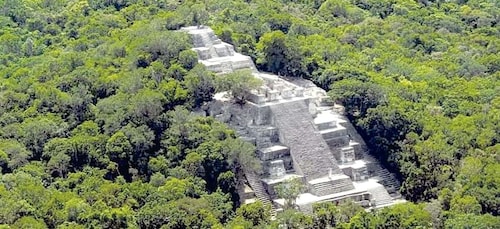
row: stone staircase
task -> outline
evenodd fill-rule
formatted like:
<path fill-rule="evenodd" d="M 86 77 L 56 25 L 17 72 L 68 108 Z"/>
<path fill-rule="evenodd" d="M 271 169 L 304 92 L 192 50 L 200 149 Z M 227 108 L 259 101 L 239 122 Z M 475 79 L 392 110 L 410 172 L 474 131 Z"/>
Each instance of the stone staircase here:
<path fill-rule="evenodd" d="M 304 100 L 296 100 L 298 101 L 285 102 L 276 104 L 270 106 L 275 125 L 279 129 L 280 141 L 289 147 L 291 156 L 294 158 L 294 161 L 308 181 L 324 177 L 330 174 L 338 174 L 342 173 L 339 168 L 334 157 L 325 141 L 316 130 L 311 116 Z"/>
<path fill-rule="evenodd" d="M 393 198 L 388 194 L 386 190 L 383 186 L 379 186 L 369 190 L 370 194 L 371 192 L 372 197 L 375 201 L 375 206 L 381 206 L 385 205 L 390 204 L 393 202 Z"/>
<path fill-rule="evenodd" d="M 376 177 L 382 185 L 384 185 L 388 193 L 394 196 L 400 196 L 399 190 L 401 186 L 400 182 L 395 175 L 390 172 L 381 165 L 376 158 L 371 155 L 367 146 L 360 134 L 356 130 L 352 123 L 346 118 L 342 118 L 345 119 L 340 124 L 347 129 L 347 132 L 353 141 L 357 143 L 356 147 L 360 148 L 361 153 L 360 157 L 369 164 L 369 170 L 372 176 Z"/>
<path fill-rule="evenodd" d="M 271 207 L 271 216 L 274 217 L 276 216 L 276 209 L 274 205 L 272 203 L 269 195 L 266 191 L 258 175 L 253 172 L 247 171 L 245 171 L 245 175 L 246 179 L 253 190 L 257 199 L 263 203 L 263 204 L 270 205 Z"/>
<path fill-rule="evenodd" d="M 388 193 L 395 196 L 399 196 L 399 190 L 401 186 L 401 185 L 399 181 L 395 176 L 395 175 L 391 173 L 386 169 L 377 164 L 375 167 L 376 167 L 376 169 L 373 173 L 373 175 L 379 179 L 379 183 L 380 183 L 385 186 L 386 189 Z"/>
<path fill-rule="evenodd" d="M 322 178 L 315 180 L 309 181 L 308 184 L 310 188 L 312 194 L 319 196 L 329 195 L 332 194 L 346 191 L 354 189 L 354 187 L 352 183 L 352 181 L 348 176 L 341 174 L 343 175 L 335 175 L 334 177 Z"/>
<path fill-rule="evenodd" d="M 352 123 L 346 118 L 344 118 L 344 122 L 341 122 L 341 125 L 345 127 L 347 130 L 348 135 L 349 135 L 354 142 L 358 142 L 359 143 L 362 150 L 362 151 L 367 152 L 369 150 L 360 134 L 358 133 Z"/>

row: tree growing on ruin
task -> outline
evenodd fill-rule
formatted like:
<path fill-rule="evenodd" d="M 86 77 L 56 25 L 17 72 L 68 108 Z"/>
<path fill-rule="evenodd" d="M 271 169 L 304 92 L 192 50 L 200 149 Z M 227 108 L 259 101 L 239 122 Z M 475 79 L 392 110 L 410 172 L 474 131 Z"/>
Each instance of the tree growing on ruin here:
<path fill-rule="evenodd" d="M 251 90 L 256 89 L 262 85 L 262 81 L 252 75 L 250 70 L 239 70 L 232 73 L 230 73 L 218 79 L 217 86 L 219 92 L 224 91 L 228 91 L 229 93 L 236 103 L 240 104 L 244 104 L 247 99 L 249 98 Z"/>
<path fill-rule="evenodd" d="M 284 209 L 289 209 L 294 208 L 296 201 L 297 197 L 302 193 L 304 192 L 306 188 L 303 184 L 301 179 L 299 178 L 291 178 L 280 184 L 275 187 L 276 191 L 279 198 L 283 198 L 285 200 Z"/>

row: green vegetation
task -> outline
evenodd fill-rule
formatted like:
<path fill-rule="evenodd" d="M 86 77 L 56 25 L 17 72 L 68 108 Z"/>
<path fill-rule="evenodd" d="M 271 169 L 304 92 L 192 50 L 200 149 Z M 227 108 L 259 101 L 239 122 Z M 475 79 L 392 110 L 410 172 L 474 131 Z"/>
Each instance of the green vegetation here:
<path fill-rule="evenodd" d="M 217 80 L 218 90 L 223 91 L 228 91 L 233 99 L 235 103 L 241 104 L 245 103 L 249 96 L 251 90 L 259 88 L 262 84 L 261 80 L 257 78 L 252 75 L 250 70 L 237 70 L 239 71 L 232 72 L 218 78 Z"/>
<path fill-rule="evenodd" d="M 500 4 L 494 0 L 322 0 L 302 1 L 280 0 L 206 0 L 202 1 L 140 0 L 2 0 L 0 8 L 0 228 L 15 228 L 249 228 L 286 226 L 290 228 L 324 228 L 328 225 L 341 228 L 494 228 L 500 226 L 500 54 Z M 283 75 L 309 78 L 330 92 L 331 97 L 345 105 L 346 111 L 377 157 L 402 178 L 405 198 L 415 202 L 367 213 L 353 206 L 317 205 L 313 215 L 305 215 L 289 209 L 270 222 L 269 207 L 258 203 L 239 207 L 236 185 L 241 166 L 255 167 L 252 146 L 238 139 L 234 132 L 213 119 L 190 114 L 190 110 L 209 101 L 218 88 L 232 90 L 236 99 L 244 99 L 245 91 L 259 84 L 245 79 L 229 88 L 219 83 L 215 76 L 198 63 L 188 35 L 172 31 L 186 25 L 211 25 L 220 37 L 254 59 L 259 69 Z"/>
<path fill-rule="evenodd" d="M 284 207 L 286 209 L 294 208 L 296 204 L 295 203 L 296 200 L 299 195 L 305 191 L 306 191 L 306 187 L 304 185 L 302 180 L 298 178 L 292 178 L 288 180 L 278 185 L 277 185 L 275 189 L 278 197 L 283 199 L 285 200 Z"/>

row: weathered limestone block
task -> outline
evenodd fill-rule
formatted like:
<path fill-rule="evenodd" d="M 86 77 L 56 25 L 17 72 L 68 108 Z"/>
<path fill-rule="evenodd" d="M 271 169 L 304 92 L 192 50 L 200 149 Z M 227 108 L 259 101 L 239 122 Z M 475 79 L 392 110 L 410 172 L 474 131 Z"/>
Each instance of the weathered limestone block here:
<path fill-rule="evenodd" d="M 349 143 L 349 147 L 350 146 L 354 148 L 355 155 L 357 159 L 359 159 L 363 158 L 363 153 L 364 153 L 360 143 L 356 142 L 351 139 Z"/>
<path fill-rule="evenodd" d="M 270 178 L 275 179 L 283 178 L 285 176 L 286 172 L 283 160 L 274 160 L 276 161 L 271 161 L 269 170 L 270 176 Z"/>
<path fill-rule="evenodd" d="M 316 124 L 317 127 L 319 131 L 324 130 L 335 128 L 337 127 L 337 122 L 333 120 L 332 121 L 318 122 Z"/>
<path fill-rule="evenodd" d="M 336 138 L 340 137 L 345 136 L 348 138 L 347 131 L 346 129 L 340 126 L 337 126 L 337 128 L 333 128 L 324 130 L 321 130 L 320 133 L 322 134 L 323 138 L 328 140 L 329 139 Z"/>
<path fill-rule="evenodd" d="M 194 42 L 196 47 L 208 47 L 213 44 L 213 41 L 211 37 L 210 39 L 210 34 L 200 33 L 198 34 L 194 34 L 193 39 L 194 37 Z"/>
<path fill-rule="evenodd" d="M 216 45 L 214 47 L 217 54 L 220 57 L 230 56 L 231 55 L 230 46 L 223 43 L 222 44 Z"/>
<path fill-rule="evenodd" d="M 210 29 L 208 32 L 208 36 L 210 40 L 211 40 L 213 45 L 221 44 L 222 43 L 220 39 L 215 35 L 214 31 Z"/>
<path fill-rule="evenodd" d="M 293 95 L 292 89 L 288 88 L 284 89 L 281 92 L 281 97 L 284 99 L 290 99 Z"/>
<path fill-rule="evenodd" d="M 274 90 L 273 87 L 274 89 L 275 80 L 270 78 L 264 77 L 263 79 L 265 84 L 270 90 Z"/>
<path fill-rule="evenodd" d="M 226 62 L 221 62 L 221 67 L 219 71 L 219 73 L 226 74 L 226 73 L 230 73 L 234 71 L 234 69 L 233 65 L 231 61 L 224 61 Z"/>
<path fill-rule="evenodd" d="M 211 58 L 210 49 L 205 47 L 200 47 L 198 48 L 194 48 L 194 49 L 197 53 L 198 54 L 198 58 L 201 60 L 206 60 Z"/>
<path fill-rule="evenodd" d="M 247 57 L 238 55 L 237 58 L 232 59 L 231 62 L 232 66 L 232 70 L 244 69 L 251 68 L 251 69 L 255 68 L 253 62 L 250 57 Z"/>
<path fill-rule="evenodd" d="M 193 34 L 192 36 L 192 40 L 194 45 L 194 47 L 205 47 L 205 44 L 201 35 L 197 34 Z"/>
<path fill-rule="evenodd" d="M 271 102 L 272 101 L 276 101 L 278 98 L 279 92 L 274 90 L 269 90 L 271 91 L 268 91 L 266 96 L 267 100 L 267 101 Z"/>
<path fill-rule="evenodd" d="M 309 103 L 308 108 L 310 114 L 314 117 L 316 116 L 318 111 L 317 110 L 317 106 L 313 103 Z"/>
<path fill-rule="evenodd" d="M 275 145 L 267 148 L 259 149 L 258 151 L 258 155 L 261 160 L 271 160 L 281 158 L 287 156 L 289 156 L 290 153 L 288 147 L 283 146 L 279 145 Z"/>
<path fill-rule="evenodd" d="M 270 139 L 273 138 L 277 138 L 278 132 L 277 128 L 272 126 L 264 127 L 264 128 L 261 126 L 253 126 L 255 128 L 252 128 L 252 126 L 249 126 L 248 127 L 250 132 L 257 137 L 262 138 Z"/>
<path fill-rule="evenodd" d="M 354 149 L 353 147 L 344 147 L 341 149 L 341 153 L 340 157 L 341 163 L 350 163 L 354 161 L 355 160 L 355 156 Z"/>
<path fill-rule="evenodd" d="M 327 97 L 326 93 L 323 89 L 316 87 L 314 89 L 314 97 L 319 98 L 323 97 Z"/>
<path fill-rule="evenodd" d="M 210 101 L 208 109 L 208 113 L 210 116 L 214 116 L 222 113 L 223 112 L 223 108 L 224 104 L 222 102 L 215 100 L 211 102 Z"/>
<path fill-rule="evenodd" d="M 266 102 L 266 98 L 264 94 L 252 94 L 249 99 L 252 102 L 256 104 L 262 104 Z"/>
<path fill-rule="evenodd" d="M 349 145 L 349 137 L 346 135 L 342 135 L 342 136 L 335 138 L 325 139 L 325 140 L 330 148 L 335 148 L 347 146 Z"/>
<path fill-rule="evenodd" d="M 254 106 L 250 106 L 249 113 L 249 115 L 253 120 L 254 125 L 266 125 L 270 124 L 272 119 L 271 114 L 270 108 L 268 106 L 260 107 Z"/>
<path fill-rule="evenodd" d="M 277 82 L 273 85 L 272 89 L 278 91 L 282 91 L 285 87 L 282 83 L 278 81 L 279 82 Z"/>
<path fill-rule="evenodd" d="M 303 88 L 298 87 L 294 89 L 294 96 L 296 97 L 300 97 L 304 96 L 304 88 Z"/>
<path fill-rule="evenodd" d="M 270 90 L 267 86 L 264 85 L 264 86 L 259 87 L 257 90 L 258 94 L 261 94 L 266 95 L 267 91 Z"/>
<path fill-rule="evenodd" d="M 215 72 L 221 72 L 222 70 L 222 63 L 218 62 L 220 63 L 212 62 L 208 62 L 200 61 L 206 66 L 207 70 Z"/>
<path fill-rule="evenodd" d="M 281 178 L 276 178 L 271 176 L 272 170 L 271 172 L 272 167 L 271 163 L 276 160 L 282 160 L 285 171 L 289 171 L 292 172 L 293 170 L 293 162 L 290 156 L 284 156 L 286 157 L 281 157 L 277 159 L 269 160 L 265 161 L 261 161 L 261 163 L 264 173 L 264 177 L 268 177 L 270 179 L 283 179 Z"/>
<path fill-rule="evenodd" d="M 362 166 L 364 167 L 354 168 L 353 167 L 352 176 L 352 180 L 355 181 L 360 181 L 365 180 L 369 178 L 369 174 L 366 166 Z"/>
<path fill-rule="evenodd" d="M 219 39 L 214 39 L 213 41 L 212 39 L 212 44 L 217 45 L 217 44 L 221 44 L 223 42 Z"/>
<path fill-rule="evenodd" d="M 340 166 L 344 174 L 348 175 L 353 181 L 360 181 L 368 179 L 369 175 L 366 162 L 362 160 L 356 160 L 353 162 L 345 164 L 341 164 Z"/>

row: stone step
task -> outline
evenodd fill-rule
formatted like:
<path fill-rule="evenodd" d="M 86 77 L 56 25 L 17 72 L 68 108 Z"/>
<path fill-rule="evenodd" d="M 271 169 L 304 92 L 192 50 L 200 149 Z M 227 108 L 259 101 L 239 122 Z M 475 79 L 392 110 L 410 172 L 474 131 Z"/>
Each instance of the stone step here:
<path fill-rule="evenodd" d="M 338 137 L 349 136 L 347 135 L 347 131 L 344 127 L 338 126 L 339 127 L 327 129 L 321 130 L 319 132 L 322 136 L 325 139 L 340 138 Z"/>
<path fill-rule="evenodd" d="M 380 166 L 375 166 L 378 168 L 374 171 L 373 175 L 379 178 L 380 179 L 379 183 L 383 184 L 387 189 L 388 192 L 392 194 L 399 194 L 399 190 L 401 186 L 400 182 L 399 181 L 395 176 L 394 174 L 390 173 L 387 169 L 383 168 Z"/>
<path fill-rule="evenodd" d="M 375 201 L 375 206 L 388 204 L 393 202 L 393 199 L 386 190 L 383 186 L 381 186 L 369 190 L 370 194 L 371 192 L 372 197 Z"/>
<path fill-rule="evenodd" d="M 264 148 L 258 149 L 258 155 L 261 160 L 272 160 L 281 158 L 290 155 L 290 151 L 288 147 L 281 145 L 272 145 L 272 146 Z"/>
<path fill-rule="evenodd" d="M 353 189 L 353 187 L 350 183 L 346 182 L 343 183 L 337 184 L 327 184 L 327 183 L 319 185 L 314 185 L 313 187 L 316 191 L 327 191 L 331 189 L 337 190 L 334 192 L 329 193 L 329 194 L 341 192 Z"/>
<path fill-rule="evenodd" d="M 258 175 L 253 172 L 247 171 L 245 171 L 245 175 L 246 179 L 250 186 L 253 190 L 258 200 L 265 204 L 269 204 L 271 207 L 271 216 L 275 217 L 276 215 L 276 210 L 269 196 L 269 195 L 263 186 L 263 185 Z"/>
<path fill-rule="evenodd" d="M 243 69 L 250 69 L 252 70 L 256 68 L 253 62 L 250 57 L 235 53 L 235 55 L 231 56 L 217 57 L 199 61 L 206 66 L 208 70 L 221 74 L 233 72 L 234 70 Z M 215 52 L 215 49 L 211 48 L 212 56 L 217 55 L 212 53 Z"/>
<path fill-rule="evenodd" d="M 193 48 L 193 50 L 197 52 L 198 56 L 199 59 L 202 60 L 206 60 L 212 58 L 210 51 L 210 48 L 204 47 L 199 47 L 197 48 Z"/>
<path fill-rule="evenodd" d="M 213 45 L 213 47 L 216 53 L 217 53 L 217 57 L 220 57 L 233 56 L 235 53 L 233 46 L 229 44 L 225 43 L 219 43 L 221 44 L 217 44 Z"/>
<path fill-rule="evenodd" d="M 336 174 L 331 177 L 327 177 L 315 180 L 308 182 L 310 187 L 311 191 L 314 195 L 321 196 L 337 193 L 354 189 L 351 179 L 347 176 L 343 174 Z"/>
<path fill-rule="evenodd" d="M 337 123 L 334 121 L 322 121 L 324 122 L 316 121 L 315 119 L 315 124 L 319 131 L 326 130 L 330 129 L 335 128 L 337 127 Z"/>
<path fill-rule="evenodd" d="M 208 48 L 209 48 L 210 57 L 209 59 L 217 58 L 220 57 L 213 46 L 209 46 Z"/>
<path fill-rule="evenodd" d="M 275 126 L 278 127 L 280 139 L 281 142 L 290 148 L 290 153 L 295 163 L 297 171 L 311 180 L 328 175 L 330 170 L 340 171 L 336 162 L 328 146 L 316 129 L 314 125 L 313 118 L 309 113 L 309 109 L 304 101 L 300 100 L 299 101 L 283 102 L 270 106 Z"/>

